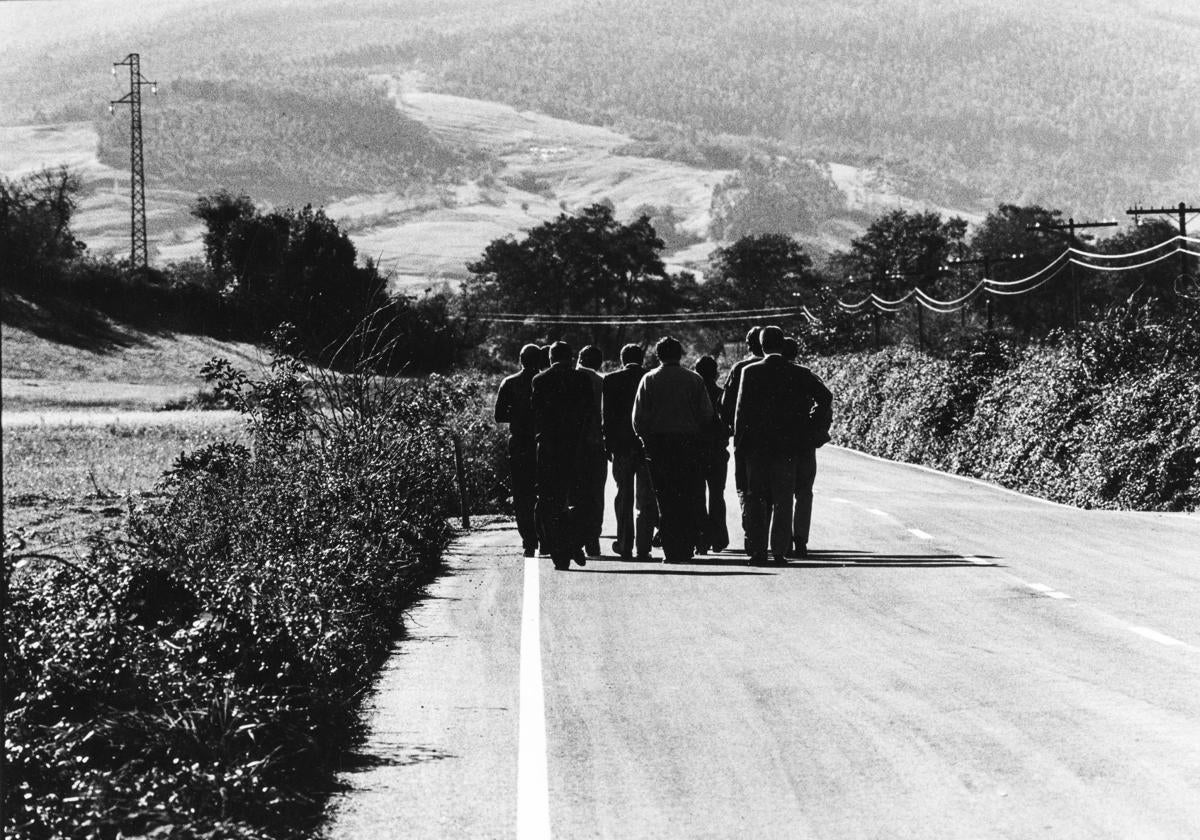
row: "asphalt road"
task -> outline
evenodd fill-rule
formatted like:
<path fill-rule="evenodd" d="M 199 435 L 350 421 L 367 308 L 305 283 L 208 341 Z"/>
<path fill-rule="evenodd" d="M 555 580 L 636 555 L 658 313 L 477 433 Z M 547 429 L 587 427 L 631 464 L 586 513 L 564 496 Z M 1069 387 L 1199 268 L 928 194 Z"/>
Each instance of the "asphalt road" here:
<path fill-rule="evenodd" d="M 1200 516 L 1083 512 L 941 474 L 826 447 L 820 452 L 811 558 L 780 568 L 747 568 L 742 555 L 721 554 L 682 567 L 620 561 L 611 555 L 565 573 L 537 560 L 528 581 L 514 528 L 496 525 L 460 540 L 448 575 L 410 617 L 411 636 L 398 646 L 372 702 L 371 734 L 334 805 L 328 835 L 334 838 L 514 837 L 524 836 L 648 838 L 1190 838 L 1200 831 Z"/>

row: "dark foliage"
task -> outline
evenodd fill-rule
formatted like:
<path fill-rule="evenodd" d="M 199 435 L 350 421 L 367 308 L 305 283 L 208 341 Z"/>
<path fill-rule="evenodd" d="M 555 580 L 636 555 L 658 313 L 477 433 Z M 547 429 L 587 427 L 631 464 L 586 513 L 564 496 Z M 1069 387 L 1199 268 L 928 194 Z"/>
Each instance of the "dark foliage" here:
<path fill-rule="evenodd" d="M 1200 316 L 1193 312 L 1162 323 L 1136 306 L 1073 333 L 1054 333 L 1048 342 L 1021 347 L 988 337 L 966 350 L 942 359 L 901 348 L 822 359 L 816 365 L 837 397 L 836 441 L 882 456 L 929 465 L 991 480 L 1009 487 L 1078 506 L 1159 510 L 1195 510 L 1200 501 Z"/>
<path fill-rule="evenodd" d="M 220 442 L 180 457 L 160 488 L 162 497 L 132 511 L 129 539 L 96 543 L 88 559 L 40 558 L 41 569 L 6 542 L 4 573 L 11 589 L 4 613 L 7 781 L 3 806 L 6 833 L 27 838 L 140 836 L 233 838 L 309 836 L 341 754 L 356 731 L 358 703 L 397 628 L 403 608 L 434 571 L 451 533 L 447 517 L 457 511 L 451 441 L 463 440 L 474 499 L 503 492 L 494 465 L 502 449 L 492 424 L 483 424 L 479 390 L 459 380 L 385 380 L 364 371 L 347 375 L 325 375 L 282 353 L 265 380 L 254 381 L 216 360 L 207 371 L 216 389 L 242 410 L 250 423 L 252 447 Z"/>

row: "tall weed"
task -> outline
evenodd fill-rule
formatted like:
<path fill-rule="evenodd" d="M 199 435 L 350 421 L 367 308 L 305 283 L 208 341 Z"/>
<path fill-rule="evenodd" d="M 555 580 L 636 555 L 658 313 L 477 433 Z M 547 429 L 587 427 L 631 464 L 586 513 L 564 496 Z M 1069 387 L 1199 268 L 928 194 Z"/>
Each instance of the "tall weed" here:
<path fill-rule="evenodd" d="M 358 702 L 400 625 L 402 611 L 438 567 L 458 505 L 453 466 L 454 439 L 460 440 L 478 500 L 496 489 L 497 433 L 485 419 L 479 387 L 463 379 L 394 380 L 368 373 L 323 374 L 281 351 L 264 379 L 253 380 L 221 361 L 207 368 L 213 385 L 239 407 L 248 420 L 250 446 L 222 440 L 181 456 L 161 483 L 162 496 L 133 510 L 126 539 L 95 543 L 86 561 L 42 557 L 43 570 L 33 569 L 18 543 L 6 547 L 4 572 L 10 583 L 9 608 L 4 612 L 7 768 L 4 813 L 6 831 L 22 837 L 293 837 L 309 833 L 336 764 L 356 728 Z"/>

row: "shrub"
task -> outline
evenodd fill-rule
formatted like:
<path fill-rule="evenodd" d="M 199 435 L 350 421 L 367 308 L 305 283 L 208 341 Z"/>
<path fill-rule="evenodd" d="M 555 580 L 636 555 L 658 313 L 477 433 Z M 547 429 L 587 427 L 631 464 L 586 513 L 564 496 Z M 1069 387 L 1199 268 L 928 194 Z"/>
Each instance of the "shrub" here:
<path fill-rule="evenodd" d="M 254 381 L 222 362 L 207 368 L 215 389 L 243 412 L 250 426 L 250 447 L 222 441 L 181 456 L 162 481 L 160 498 L 132 511 L 128 539 L 95 543 L 86 563 L 42 557 L 43 569 L 32 568 L 18 545 L 5 548 L 5 572 L 12 584 L 4 619 L 8 782 L 3 805 L 6 830 L 25 837 L 280 837 L 303 836 L 311 829 L 340 753 L 356 729 L 358 702 L 399 626 L 401 611 L 437 567 L 457 504 L 453 483 L 452 439 L 462 438 L 474 494 L 483 499 L 495 489 L 496 430 L 482 420 L 480 388 L 462 379 L 392 380 L 361 373 L 324 374 L 281 352 L 264 380 Z"/>
<path fill-rule="evenodd" d="M 1167 323 L 1152 323 L 1136 310 L 1117 313 L 1070 335 L 1054 334 L 1046 343 L 1020 348 L 988 339 L 942 360 L 903 348 L 830 357 L 815 364 L 835 394 L 835 441 L 885 457 L 926 464 L 990 480 L 1012 488 L 1084 507 L 1191 510 L 1200 504 L 1200 348 L 1196 315 L 1185 315 Z"/>

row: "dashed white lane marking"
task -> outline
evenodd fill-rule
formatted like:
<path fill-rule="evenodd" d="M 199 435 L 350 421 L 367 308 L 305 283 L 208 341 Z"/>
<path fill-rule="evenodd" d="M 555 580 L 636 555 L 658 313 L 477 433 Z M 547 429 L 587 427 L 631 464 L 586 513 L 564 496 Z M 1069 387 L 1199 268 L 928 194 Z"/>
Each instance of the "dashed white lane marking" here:
<path fill-rule="evenodd" d="M 880 517 L 885 518 L 892 518 L 890 514 L 881 510 L 873 508 L 866 508 L 867 512 Z"/>
<path fill-rule="evenodd" d="M 520 650 L 517 791 L 517 840 L 549 840 L 550 834 L 545 713 L 540 637 L 540 608 L 539 567 L 537 558 L 525 558 Z"/>
<path fill-rule="evenodd" d="M 1182 641 L 1158 632 L 1149 628 L 1134 626 L 1128 626 L 1130 631 L 1146 638 L 1167 646 L 1182 646 L 1186 644 Z"/>
<path fill-rule="evenodd" d="M 1070 596 L 1056 590 L 1051 587 L 1044 584 L 1031 583 L 1027 585 L 1031 588 L 1048 597 L 1063 600 L 1069 600 Z"/>
<path fill-rule="evenodd" d="M 912 528 L 908 528 L 908 532 L 921 539 L 930 540 L 934 539 L 932 535 L 920 529 Z"/>

